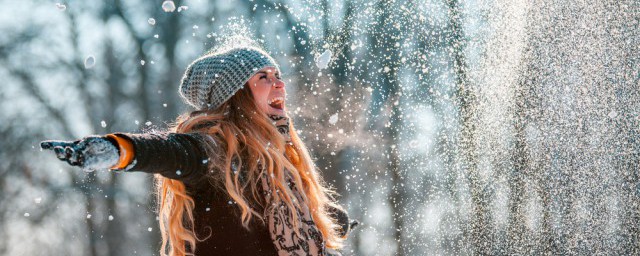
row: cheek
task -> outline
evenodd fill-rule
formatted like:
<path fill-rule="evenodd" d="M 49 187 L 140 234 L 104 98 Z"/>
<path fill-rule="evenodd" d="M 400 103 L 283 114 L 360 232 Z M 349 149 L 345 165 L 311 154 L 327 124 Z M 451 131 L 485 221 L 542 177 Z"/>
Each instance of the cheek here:
<path fill-rule="evenodd" d="M 262 84 L 258 82 L 254 84 L 250 84 L 251 90 L 255 100 L 261 105 L 266 104 L 269 93 L 269 87 Z"/>

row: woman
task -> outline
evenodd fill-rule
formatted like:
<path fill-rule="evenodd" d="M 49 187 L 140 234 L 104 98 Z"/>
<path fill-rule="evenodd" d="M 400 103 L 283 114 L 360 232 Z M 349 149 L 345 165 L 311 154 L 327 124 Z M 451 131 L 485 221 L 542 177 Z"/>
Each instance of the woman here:
<path fill-rule="evenodd" d="M 280 77 L 280 70 L 274 59 L 256 46 L 223 49 L 206 54 L 189 65 L 180 84 L 180 96 L 197 110 L 179 117 L 173 132 L 146 134 L 115 133 L 102 136 L 91 136 L 74 142 L 44 141 L 40 147 L 53 150 L 59 159 L 88 170 L 109 169 L 127 172 L 136 171 L 155 173 L 159 206 L 159 218 L 163 242 L 160 254 L 179 255 L 324 255 L 338 248 L 351 226 L 345 213 L 329 196 L 330 192 L 321 181 L 307 149 L 298 136 L 287 114 L 285 102 L 286 88 Z"/>

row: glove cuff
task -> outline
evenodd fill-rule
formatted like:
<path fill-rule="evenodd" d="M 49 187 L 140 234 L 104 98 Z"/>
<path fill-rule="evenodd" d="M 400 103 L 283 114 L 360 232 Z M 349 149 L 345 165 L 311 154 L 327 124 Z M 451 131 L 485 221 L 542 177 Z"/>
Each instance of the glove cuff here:
<path fill-rule="evenodd" d="M 125 138 L 123 138 L 114 134 L 109 134 L 105 136 L 111 140 L 116 142 L 119 150 L 119 155 L 120 155 L 118 163 L 109 169 L 117 169 L 115 170 L 123 169 L 129 165 L 132 161 L 134 157 L 134 150 L 133 143 Z"/>

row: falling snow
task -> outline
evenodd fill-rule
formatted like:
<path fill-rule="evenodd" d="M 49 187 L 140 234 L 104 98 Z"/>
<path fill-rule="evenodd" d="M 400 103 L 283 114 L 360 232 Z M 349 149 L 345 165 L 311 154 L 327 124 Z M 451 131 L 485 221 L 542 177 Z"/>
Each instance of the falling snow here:
<path fill-rule="evenodd" d="M 322 54 L 317 57 L 316 62 L 316 66 L 320 69 L 326 69 L 331 61 L 332 53 L 330 50 L 325 50 Z"/>
<path fill-rule="evenodd" d="M 84 68 L 86 69 L 90 69 L 94 67 L 96 63 L 95 58 L 93 55 L 89 55 L 89 56 L 85 58 L 84 63 Z"/>
<path fill-rule="evenodd" d="M 167 12 L 171 12 L 175 11 L 176 7 L 174 1 L 167 0 L 162 3 L 162 7 L 163 11 Z"/>
<path fill-rule="evenodd" d="M 250 35 L 278 61 L 287 90 L 287 103 L 297 134 L 309 149 L 322 178 L 338 192 L 340 204 L 362 223 L 348 238 L 342 255 L 636 255 L 640 250 L 640 196 L 637 162 L 640 145 L 640 90 L 638 86 L 639 8 L 638 1 L 348 1 L 250 1 L 233 3 L 198 1 L 139 2 L 124 0 L 118 5 L 89 5 L 72 2 L 41 5 L 44 11 L 8 16 L 0 70 L 10 85 L 0 88 L 3 112 L 0 127 L 8 149 L 0 152 L 0 160 L 10 172 L 0 172 L 0 182 L 11 184 L 1 226 L 8 228 L 0 247 L 12 256 L 42 253 L 9 241 L 25 237 L 34 248 L 51 248 L 51 255 L 89 254 L 76 248 L 110 248 L 109 253 L 149 255 L 158 252 L 154 245 L 128 243 L 112 253 L 106 231 L 114 230 L 122 238 L 133 230 L 143 243 L 160 235 L 152 227 L 156 213 L 146 203 L 152 194 L 150 176 L 104 171 L 80 173 L 37 150 L 37 139 L 72 139 L 106 130 L 137 133 L 171 129 L 176 117 L 188 110 L 176 92 L 184 66 L 210 48 L 238 44 L 235 35 Z M 198 209 L 216 214 L 218 206 L 200 205 Z M 46 17 L 48 26 L 42 34 L 41 17 Z M 202 159 L 202 164 L 214 166 L 213 159 Z M 35 234 L 53 234 L 60 237 L 41 237 Z M 175 176 L 189 176 L 177 169 Z M 265 148 L 274 149 L 274 144 L 267 142 Z M 233 176 L 242 172 L 234 167 Z"/>
<path fill-rule="evenodd" d="M 329 123 L 333 125 L 335 125 L 337 123 L 338 119 L 338 113 L 331 115 L 329 119 Z"/>
<path fill-rule="evenodd" d="M 57 6 L 58 10 L 63 11 L 65 11 L 67 7 L 66 6 L 65 4 L 57 3 L 56 4 L 56 8 Z"/>

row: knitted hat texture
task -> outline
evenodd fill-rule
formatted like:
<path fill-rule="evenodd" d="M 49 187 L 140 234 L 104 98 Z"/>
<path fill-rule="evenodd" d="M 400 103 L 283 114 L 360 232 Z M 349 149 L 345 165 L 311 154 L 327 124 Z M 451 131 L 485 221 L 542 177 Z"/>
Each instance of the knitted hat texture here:
<path fill-rule="evenodd" d="M 230 98 L 239 90 L 243 88 L 245 83 L 255 74 L 260 70 L 266 67 L 274 67 L 279 73 L 279 67 L 274 59 L 261 49 L 254 47 L 239 47 L 220 52 L 209 53 L 197 59 L 188 66 L 182 79 L 179 89 L 180 96 L 190 105 L 194 107 L 198 110 L 209 109 L 215 109 Z"/>

